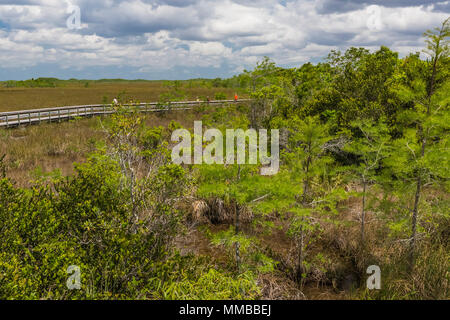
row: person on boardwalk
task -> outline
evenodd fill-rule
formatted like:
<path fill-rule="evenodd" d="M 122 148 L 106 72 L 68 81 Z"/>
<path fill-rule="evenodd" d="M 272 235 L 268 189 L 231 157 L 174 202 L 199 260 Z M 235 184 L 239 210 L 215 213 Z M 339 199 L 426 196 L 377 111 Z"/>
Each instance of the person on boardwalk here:
<path fill-rule="evenodd" d="M 238 100 L 238 96 L 236 92 L 234 96 L 234 101 L 237 102 Z"/>

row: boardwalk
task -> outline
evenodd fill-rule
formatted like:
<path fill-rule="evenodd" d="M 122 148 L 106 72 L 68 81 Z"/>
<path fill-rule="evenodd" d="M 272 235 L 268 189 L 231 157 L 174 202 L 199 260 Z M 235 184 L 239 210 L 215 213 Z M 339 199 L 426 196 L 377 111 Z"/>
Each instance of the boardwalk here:
<path fill-rule="evenodd" d="M 66 106 L 67 107 L 49 108 L 6 112 L 0 113 L 0 128 L 9 128 L 27 125 L 38 124 L 43 122 L 62 121 L 72 119 L 78 117 L 86 117 L 100 115 L 105 115 L 114 113 L 113 105 L 98 104 L 96 105 Z M 160 112 L 165 111 L 188 110 L 196 106 L 208 105 L 219 106 L 223 106 L 236 103 L 234 100 L 217 100 L 209 102 L 197 101 L 190 101 L 172 102 L 164 104 L 155 102 L 149 103 L 141 103 L 132 106 L 137 108 L 142 112 Z M 251 100 L 246 99 L 241 99 L 237 103 L 244 103 Z"/>

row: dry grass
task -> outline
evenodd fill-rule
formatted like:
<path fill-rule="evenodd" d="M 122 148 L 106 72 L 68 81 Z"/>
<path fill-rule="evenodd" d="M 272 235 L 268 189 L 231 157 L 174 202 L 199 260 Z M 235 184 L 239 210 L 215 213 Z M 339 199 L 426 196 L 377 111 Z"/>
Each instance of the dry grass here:
<path fill-rule="evenodd" d="M 0 88 L 0 112 L 39 108 L 89 104 L 101 104 L 105 98 L 109 103 L 123 92 L 125 98 L 131 98 L 141 102 L 153 102 L 158 101 L 161 95 L 170 92 L 170 88 L 165 86 L 163 82 L 130 82 L 122 81 L 124 82 L 100 83 L 93 82 L 86 88 L 81 84 L 74 83 L 62 87 L 50 88 Z M 194 99 L 207 96 L 214 98 L 215 94 L 221 92 L 225 93 L 229 99 L 232 99 L 235 89 L 223 88 L 191 87 L 185 82 L 181 90 L 186 93 L 187 99 Z"/>
<path fill-rule="evenodd" d="M 189 213 L 188 220 L 193 223 L 202 224 L 202 223 L 219 225 L 224 223 L 231 224 L 233 223 L 235 219 L 234 204 L 230 203 L 230 204 L 225 203 L 222 199 L 218 198 L 211 198 L 206 201 L 204 200 L 200 200 L 194 201 L 188 211 Z M 240 221 L 245 224 L 246 223 L 250 223 L 253 219 L 253 213 L 245 207 L 240 207 Z"/>
<path fill-rule="evenodd" d="M 35 170 L 39 168 L 46 173 L 59 169 L 63 175 L 71 175 L 73 171 L 73 163 L 85 161 L 87 153 L 94 151 L 98 142 L 104 141 L 105 135 L 102 122 L 108 121 L 108 118 L 94 117 L 59 123 L 48 123 L 14 129 L 0 129 L 0 156 L 6 155 L 5 160 L 8 172 L 8 176 L 16 182 L 18 186 L 24 187 L 29 186 Z M 144 115 L 145 121 L 148 126 L 166 126 L 173 120 L 188 128 L 192 127 L 195 120 L 200 120 L 201 116 L 194 110 L 178 111 L 166 113 L 155 113 Z"/>
<path fill-rule="evenodd" d="M 45 124 L 38 126 L 25 127 L 18 129 L 0 131 L 0 154 L 7 154 L 5 159 L 8 172 L 8 176 L 12 178 L 18 185 L 23 186 L 28 185 L 32 177 L 31 172 L 37 168 L 41 168 L 45 172 L 49 172 L 59 168 L 64 175 L 72 174 L 73 167 L 73 162 L 78 162 L 84 160 L 85 154 L 92 150 L 96 140 L 102 139 L 102 132 L 97 128 L 97 119 L 85 119 L 78 121 L 59 124 Z"/>
<path fill-rule="evenodd" d="M 96 141 L 100 141 L 104 137 L 98 119 L 94 118 L 74 121 L 58 124 L 46 124 L 18 129 L 0 130 L 0 156 L 6 154 L 6 163 L 9 169 L 8 176 L 15 180 L 20 186 L 28 186 L 31 177 L 30 172 L 38 168 L 45 172 L 60 169 L 63 175 L 71 175 L 73 168 L 73 162 L 79 162 L 84 160 L 87 153 L 93 150 Z M 109 101 L 122 94 L 122 99 L 126 101 L 130 100 L 151 102 L 159 100 L 161 95 L 174 91 L 162 81 L 121 81 L 119 82 L 89 82 L 89 87 L 84 87 L 83 83 L 70 83 L 54 88 L 0 88 L 0 112 L 27 109 L 71 105 L 103 103 L 105 99 Z M 179 121 L 184 127 L 192 127 L 194 120 L 201 120 L 201 115 L 195 111 L 180 111 L 167 114 L 151 114 L 146 116 L 147 125 L 152 126 L 161 125 L 166 127 L 171 120 Z M 190 86 L 188 82 L 183 82 L 181 89 L 186 95 L 186 99 L 194 99 L 208 96 L 214 98 L 215 94 L 221 92 L 226 94 L 231 100 L 234 94 L 234 89 Z"/>

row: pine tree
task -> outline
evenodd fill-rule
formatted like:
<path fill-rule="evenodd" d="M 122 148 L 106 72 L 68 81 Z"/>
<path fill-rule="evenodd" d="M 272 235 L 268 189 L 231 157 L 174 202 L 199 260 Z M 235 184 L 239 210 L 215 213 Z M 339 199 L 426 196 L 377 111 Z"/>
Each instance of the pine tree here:
<path fill-rule="evenodd" d="M 325 171 L 333 165 L 333 159 L 327 154 L 327 150 L 336 146 L 332 143 L 333 138 L 329 133 L 329 125 L 320 123 L 317 117 L 307 117 L 304 121 L 296 117 L 289 122 L 289 127 L 292 133 L 290 139 L 290 149 L 286 155 L 286 160 L 289 171 L 290 184 L 293 185 L 294 195 L 293 204 L 287 210 L 294 214 L 291 223 L 289 233 L 296 239 L 298 251 L 297 274 L 302 285 L 306 270 L 304 264 L 306 251 L 306 237 L 308 233 L 314 230 L 318 227 L 313 221 L 312 216 L 316 213 L 320 214 L 337 213 L 336 207 L 339 200 L 344 199 L 344 195 L 341 189 L 331 190 L 320 190 L 320 187 L 313 186 L 313 180 L 324 174 Z"/>
<path fill-rule="evenodd" d="M 345 150 L 358 156 L 359 160 L 358 164 L 354 165 L 350 168 L 352 173 L 356 175 L 363 188 L 362 195 L 361 224 L 361 244 L 364 248 L 365 238 L 366 202 L 367 194 L 367 189 L 370 184 L 376 181 L 377 171 L 383 159 L 387 155 L 389 139 L 388 129 L 384 122 L 373 123 L 367 120 L 357 120 L 352 123 L 352 127 L 356 130 L 355 135 L 356 136 L 350 144 L 346 145 Z"/>
<path fill-rule="evenodd" d="M 424 51 L 430 58 L 426 61 L 421 61 L 417 55 L 413 55 L 405 59 L 402 72 L 396 76 L 398 81 L 394 89 L 402 100 L 413 103 L 415 108 L 399 114 L 399 121 L 404 124 L 404 136 L 396 142 L 396 152 L 390 162 L 391 166 L 396 169 L 397 174 L 408 179 L 412 177 L 415 182 L 415 190 L 412 210 L 412 227 L 409 248 L 409 255 L 408 260 L 410 269 L 413 269 L 415 256 L 420 202 L 424 185 L 433 177 L 448 177 L 448 139 L 444 137 L 448 135 L 449 123 L 449 115 L 448 111 L 450 86 L 449 79 L 449 52 L 450 18 L 442 24 L 441 28 L 436 28 L 425 33 L 427 46 Z"/>

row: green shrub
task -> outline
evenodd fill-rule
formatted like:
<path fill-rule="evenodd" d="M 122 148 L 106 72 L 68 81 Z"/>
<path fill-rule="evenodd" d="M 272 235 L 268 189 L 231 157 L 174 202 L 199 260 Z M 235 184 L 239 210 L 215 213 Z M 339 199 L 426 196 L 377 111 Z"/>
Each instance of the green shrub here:
<path fill-rule="evenodd" d="M 222 92 L 219 92 L 215 94 L 215 100 L 226 100 L 227 98 L 226 94 Z"/>

